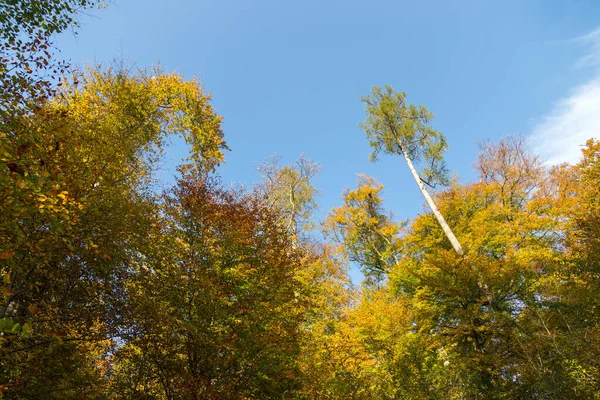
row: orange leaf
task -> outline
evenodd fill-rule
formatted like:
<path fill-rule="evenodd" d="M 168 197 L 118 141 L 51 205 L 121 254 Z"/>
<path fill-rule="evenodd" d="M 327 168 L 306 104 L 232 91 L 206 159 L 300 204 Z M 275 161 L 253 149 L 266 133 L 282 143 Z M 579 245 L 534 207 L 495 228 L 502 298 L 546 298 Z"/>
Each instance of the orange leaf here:
<path fill-rule="evenodd" d="M 35 315 L 36 314 L 39 312 L 39 308 L 34 304 L 31 304 L 28 308 L 28 309 L 31 313 Z"/>

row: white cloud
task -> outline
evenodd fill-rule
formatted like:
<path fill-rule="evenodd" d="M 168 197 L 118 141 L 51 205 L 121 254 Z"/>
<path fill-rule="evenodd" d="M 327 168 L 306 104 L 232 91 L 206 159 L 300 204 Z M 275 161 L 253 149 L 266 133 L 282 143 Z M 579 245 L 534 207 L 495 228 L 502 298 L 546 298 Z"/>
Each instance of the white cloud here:
<path fill-rule="evenodd" d="M 529 142 L 533 149 L 545 159 L 548 164 L 558 164 L 564 162 L 577 163 L 581 155 L 581 147 L 588 139 L 600 136 L 600 75 L 591 81 L 578 87 L 567 97 L 561 100 L 554 106 L 553 110 L 538 122 L 529 137 Z"/>
<path fill-rule="evenodd" d="M 589 48 L 588 54 L 581 58 L 576 66 L 582 67 L 589 66 L 596 66 L 600 65 L 600 26 L 596 29 L 586 34 L 576 38 L 570 41 L 570 42 L 583 47 Z"/>
<path fill-rule="evenodd" d="M 573 89 L 570 94 L 558 101 L 549 113 L 540 119 L 535 125 L 528 139 L 531 147 L 546 160 L 546 164 L 557 164 L 565 162 L 576 163 L 581 159 L 581 147 L 588 139 L 600 137 L 600 70 L 593 79 Z M 574 39 L 568 42 L 584 46 L 589 49 L 587 53 L 576 65 L 580 67 L 591 66 L 600 66 L 600 28 Z"/>

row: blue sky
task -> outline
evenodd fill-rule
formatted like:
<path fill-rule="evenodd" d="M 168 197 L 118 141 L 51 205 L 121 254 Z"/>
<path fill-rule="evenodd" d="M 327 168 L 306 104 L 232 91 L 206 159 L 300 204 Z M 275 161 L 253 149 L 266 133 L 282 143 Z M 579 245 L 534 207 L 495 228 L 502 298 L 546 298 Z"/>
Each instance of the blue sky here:
<path fill-rule="evenodd" d="M 115 58 L 128 58 L 141 67 L 160 63 L 167 70 L 199 77 L 208 91 L 213 93 L 213 105 L 224 118 L 225 137 L 231 149 L 219 171 L 225 183 L 236 182 L 250 185 L 259 179 L 256 164 L 276 152 L 282 153 L 284 163 L 292 162 L 302 153 L 324 167 L 315 183 L 322 191 L 320 216 L 341 202 L 341 191 L 355 185 L 357 172 L 373 176 L 385 185 L 386 206 L 400 219 L 410 218 L 422 211 L 423 200 L 402 159 L 386 157 L 374 165 L 368 161 L 369 146 L 357 124 L 364 119 L 364 109 L 358 97 L 369 93 L 371 86 L 388 84 L 407 93 L 409 102 L 423 104 L 437 115 L 433 126 L 445 133 L 450 146 L 447 160 L 451 171 L 464 182 L 475 178 L 472 168 L 478 150 L 476 142 L 516 133 L 528 135 L 531 146 L 550 162 L 576 161 L 580 145 L 590 136 L 600 137 L 600 1 L 519 0 L 492 1 L 312 1 L 239 0 L 187 1 L 114 0 L 106 9 L 93 11 L 83 18 L 79 34 L 58 36 L 56 43 L 62 51 L 62 57 L 75 63 L 94 62 L 110 63 Z M 169 152 L 164 176 L 175 174 L 173 167 L 185 149 L 177 142 Z"/>

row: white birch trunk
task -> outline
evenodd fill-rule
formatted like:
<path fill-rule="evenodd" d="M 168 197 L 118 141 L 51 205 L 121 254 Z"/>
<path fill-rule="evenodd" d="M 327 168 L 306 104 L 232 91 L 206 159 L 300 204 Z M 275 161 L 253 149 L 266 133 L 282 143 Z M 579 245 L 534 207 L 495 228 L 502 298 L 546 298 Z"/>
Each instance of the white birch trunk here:
<path fill-rule="evenodd" d="M 419 187 L 429 206 L 453 247 L 457 254 L 462 255 L 464 254 L 462 247 L 451 229 L 438 209 L 434 201 L 427 191 L 416 170 L 411 160 L 403 149 L 401 143 L 399 143 L 400 149 L 416 182 Z"/>

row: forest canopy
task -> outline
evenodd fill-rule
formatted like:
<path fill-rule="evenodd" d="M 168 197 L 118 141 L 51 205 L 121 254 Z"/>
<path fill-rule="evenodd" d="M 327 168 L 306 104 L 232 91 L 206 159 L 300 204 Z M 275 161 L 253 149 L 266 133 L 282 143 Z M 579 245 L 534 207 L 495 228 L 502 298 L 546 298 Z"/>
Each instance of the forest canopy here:
<path fill-rule="evenodd" d="M 405 93 L 377 86 L 363 100 L 366 115 L 362 125 L 374 156 L 384 153 L 403 157 L 416 182 L 406 190 L 421 190 L 430 209 L 406 221 L 397 221 L 384 204 L 385 185 L 366 175 L 357 176 L 357 183 L 321 221 L 317 216 L 319 189 L 314 180 L 325 168 L 303 156 L 297 162 L 283 166 L 277 156 L 260 164 L 261 183 L 247 189 L 226 187 L 216 175 L 228 149 L 222 119 L 201 81 L 153 67 L 135 68 L 127 64 L 76 66 L 63 62 L 53 54 L 52 35 L 78 26 L 81 13 L 103 5 L 88 0 L 4 1 L 0 12 L 0 399 L 532 399 L 599 398 L 600 386 L 600 140 L 591 137 L 584 146 L 580 163 L 547 166 L 518 135 L 482 144 L 475 166 L 478 176 L 469 183 L 449 179 L 444 154 L 451 140 L 433 126 L 433 114 L 424 106 L 409 104 Z M 172 186 L 160 190 L 158 173 L 169 139 L 181 136 L 190 150 Z M 352 283 L 347 270 L 358 267 L 366 279 Z"/>

